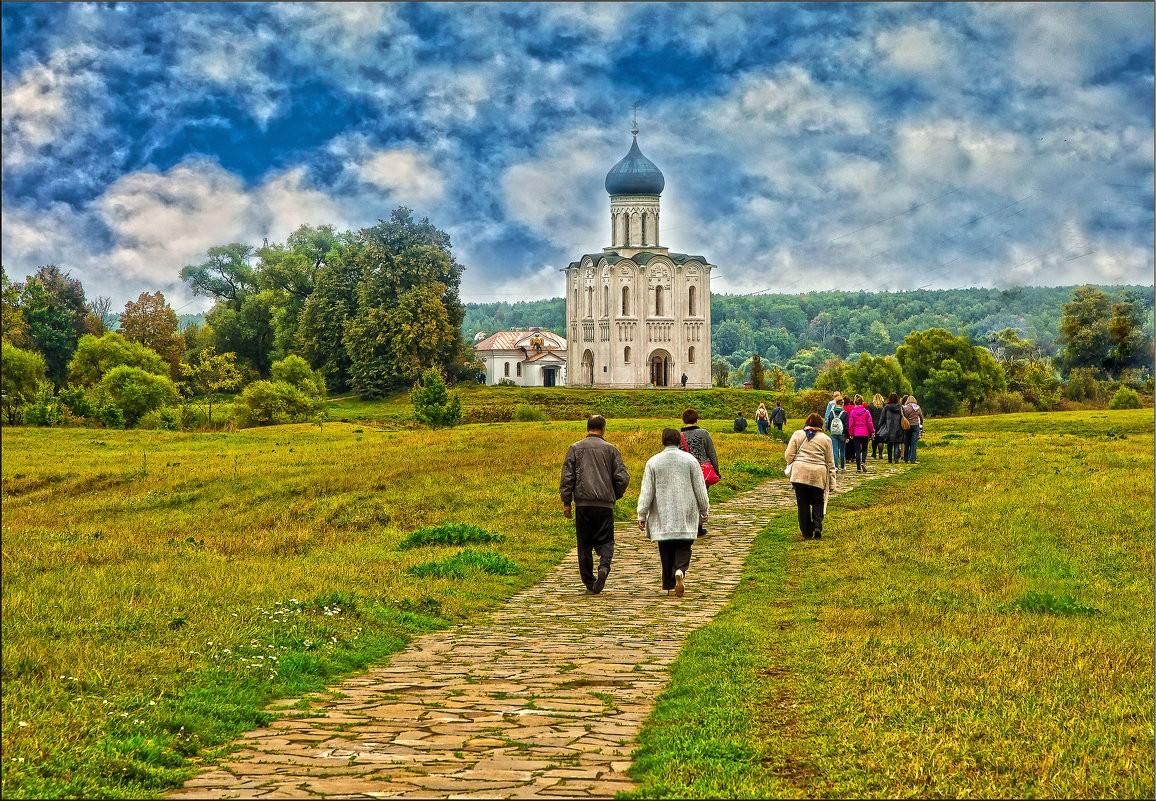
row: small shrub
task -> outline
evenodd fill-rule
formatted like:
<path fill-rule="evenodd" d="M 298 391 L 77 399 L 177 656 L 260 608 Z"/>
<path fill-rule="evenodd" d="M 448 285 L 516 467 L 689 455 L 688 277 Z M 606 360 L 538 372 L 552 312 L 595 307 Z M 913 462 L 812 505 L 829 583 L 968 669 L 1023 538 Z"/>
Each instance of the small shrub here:
<path fill-rule="evenodd" d="M 423 372 L 419 381 L 411 390 L 410 399 L 413 406 L 415 418 L 420 422 L 433 427 L 452 427 L 461 420 L 461 407 L 460 398 L 456 393 L 451 397 L 447 391 L 445 384 L 437 370 L 431 368 Z"/>
<path fill-rule="evenodd" d="M 1020 392 L 1013 391 L 1011 392 L 999 392 L 990 394 L 976 405 L 975 414 L 1003 414 L 1035 411 L 1036 407 L 1027 401 Z"/>
<path fill-rule="evenodd" d="M 114 405 L 122 410 L 127 425 L 134 425 L 142 416 L 165 405 L 176 404 L 178 393 L 175 385 L 169 377 L 151 373 L 139 367 L 117 366 L 108 371 L 96 386 L 92 397 L 97 403 Z"/>
<path fill-rule="evenodd" d="M 1141 404 L 1139 396 L 1137 392 L 1131 388 L 1126 386 L 1121 386 L 1112 397 L 1108 404 L 1110 409 L 1116 410 L 1121 409 L 1137 409 L 1141 408 Z"/>
<path fill-rule="evenodd" d="M 507 387 L 514 387 L 518 385 L 511 379 L 506 378 L 502 378 L 496 386 Z"/>
<path fill-rule="evenodd" d="M 41 401 L 27 405 L 23 410 L 23 420 L 27 425 L 44 426 L 53 426 L 60 425 L 62 421 L 62 412 L 59 404 L 55 399 Z"/>
<path fill-rule="evenodd" d="M 519 404 L 514 407 L 512 415 L 513 422 L 537 422 L 546 421 L 548 418 L 545 410 L 540 407 L 526 404 Z"/>
<path fill-rule="evenodd" d="M 114 405 L 106 403 L 94 408 L 92 419 L 94 419 L 106 428 L 115 429 L 124 429 L 126 425 L 126 421 L 124 413 L 120 408 Z"/>
<path fill-rule="evenodd" d="M 176 407 L 167 406 L 150 412 L 141 417 L 138 423 L 138 428 L 152 430 L 158 430 L 175 431 L 180 430 L 180 410 Z"/>
<path fill-rule="evenodd" d="M 1101 384 L 1097 379 L 1095 370 L 1088 368 L 1073 368 L 1063 389 L 1064 397 L 1069 400 L 1078 402 L 1098 400 L 1101 390 Z"/>
<path fill-rule="evenodd" d="M 425 563 L 411 567 L 406 572 L 410 575 L 423 578 L 450 578 L 461 579 L 471 572 L 481 572 L 493 575 L 516 575 L 519 571 L 516 563 L 504 555 L 494 552 L 468 549 L 441 561 Z"/>
<path fill-rule="evenodd" d="M 408 549 L 425 546 L 458 546 L 472 544 L 501 542 L 505 538 L 501 535 L 473 525 L 460 523 L 449 523 L 420 529 L 410 534 L 397 546 L 402 549 Z"/>
<path fill-rule="evenodd" d="M 1080 603 L 1070 596 L 1056 596 L 1050 593 L 1045 593 L 1029 591 L 1011 603 L 1011 608 L 1019 611 L 1060 615 L 1092 615 L 1099 614 L 1101 610 Z"/>
<path fill-rule="evenodd" d="M 234 415 L 240 427 L 246 427 L 310 421 L 325 411 L 323 398 L 308 393 L 284 381 L 255 381 L 244 389 L 234 410 Z"/>

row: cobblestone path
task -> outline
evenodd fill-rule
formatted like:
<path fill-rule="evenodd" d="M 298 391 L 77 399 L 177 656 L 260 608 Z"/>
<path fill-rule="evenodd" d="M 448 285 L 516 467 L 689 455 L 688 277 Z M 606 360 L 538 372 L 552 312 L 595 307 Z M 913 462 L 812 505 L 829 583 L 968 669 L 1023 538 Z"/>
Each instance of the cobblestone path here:
<path fill-rule="evenodd" d="M 627 775 L 636 736 L 669 678 L 669 668 L 689 634 L 710 620 L 730 599 L 753 539 L 771 515 L 794 506 L 790 483 L 779 477 L 714 508 L 708 537 L 695 544 L 684 598 L 667 597 L 660 587 L 657 549 L 633 525 L 619 524 L 613 570 L 602 595 L 587 595 L 579 580 L 573 551 L 540 583 L 521 592 L 481 622 L 423 636 L 382 665 L 335 687 L 341 698 L 318 705 L 310 717 L 279 717 L 269 727 L 249 732 L 229 760 L 187 782 L 172 798 L 541 798 L 610 797 L 633 786 Z M 873 463 L 865 479 L 879 478 L 902 468 Z M 840 475 L 840 494 L 865 480 L 852 472 Z M 821 542 L 807 547 L 837 547 L 837 528 Z M 285 711 L 298 701 L 290 698 L 274 707 Z"/>

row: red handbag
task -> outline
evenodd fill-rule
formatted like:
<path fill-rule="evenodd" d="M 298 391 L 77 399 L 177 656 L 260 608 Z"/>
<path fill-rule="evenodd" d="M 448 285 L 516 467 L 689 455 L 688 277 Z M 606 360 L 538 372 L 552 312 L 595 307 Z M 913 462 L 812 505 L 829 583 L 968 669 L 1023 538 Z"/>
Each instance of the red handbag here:
<path fill-rule="evenodd" d="M 705 482 L 708 488 L 718 483 L 721 479 L 711 462 L 707 461 L 700 464 Z M 691 452 L 685 434 L 680 433 L 680 449 L 689 453 Z"/>

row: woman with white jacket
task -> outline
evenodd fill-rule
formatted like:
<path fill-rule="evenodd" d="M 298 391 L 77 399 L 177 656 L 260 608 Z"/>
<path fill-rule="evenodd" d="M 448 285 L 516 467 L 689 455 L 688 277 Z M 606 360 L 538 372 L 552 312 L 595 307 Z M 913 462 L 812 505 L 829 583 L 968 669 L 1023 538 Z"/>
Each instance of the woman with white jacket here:
<path fill-rule="evenodd" d="M 678 430 L 667 428 L 662 431 L 663 450 L 648 460 L 645 467 L 637 508 L 638 527 L 657 543 L 662 567 L 662 586 L 667 592 L 681 598 L 685 590 L 684 580 L 689 567 L 692 545 L 709 513 L 709 501 L 701 467 L 697 459 L 689 453 L 681 450 L 681 435 Z"/>
<path fill-rule="evenodd" d="M 835 467 L 833 447 L 830 437 L 822 431 L 824 420 L 818 413 L 813 413 L 806 419 L 804 429 L 794 432 L 790 439 L 784 454 L 789 467 L 789 476 L 796 495 L 800 528 L 804 539 L 821 539 L 827 498 L 835 486 Z"/>

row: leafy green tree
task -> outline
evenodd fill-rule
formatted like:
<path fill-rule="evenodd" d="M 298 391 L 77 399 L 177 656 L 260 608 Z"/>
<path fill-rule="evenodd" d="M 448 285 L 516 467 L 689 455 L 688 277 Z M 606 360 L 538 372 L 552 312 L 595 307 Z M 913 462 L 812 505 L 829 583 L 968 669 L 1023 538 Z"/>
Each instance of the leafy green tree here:
<path fill-rule="evenodd" d="M 768 388 L 777 393 L 790 393 L 794 391 L 794 379 L 780 366 L 773 363 L 766 373 L 766 383 Z"/>
<path fill-rule="evenodd" d="M 21 408 L 37 399 L 39 387 L 46 382 L 46 364 L 44 359 L 39 353 L 19 348 L 4 339 L 0 348 L 0 391 L 3 395 L 3 410 L 8 423 L 13 424 L 20 422 Z"/>
<path fill-rule="evenodd" d="M 742 347 L 744 332 L 743 328 L 737 320 L 727 320 L 718 326 L 717 330 L 712 335 L 712 341 L 716 351 L 721 354 L 731 354 L 738 350 Z"/>
<path fill-rule="evenodd" d="M 1111 344 L 1106 360 L 1112 373 L 1117 376 L 1130 369 L 1150 366 L 1152 362 L 1152 342 L 1144 336 L 1144 311 L 1137 297 L 1128 292 L 1123 299 L 1112 306 L 1112 313 L 1107 325 L 1108 336 Z"/>
<path fill-rule="evenodd" d="M 450 255 L 449 237 L 425 220 L 417 224 L 408 209 L 398 208 L 389 221 L 359 232 L 349 251 L 349 259 L 358 266 L 361 275 L 357 296 L 357 309 L 346 321 L 344 335 L 353 387 L 364 397 L 376 397 L 413 381 L 424 369 L 432 367 L 455 375 L 465 359 L 465 346 L 459 334 L 464 311 L 458 295 L 462 268 Z"/>
<path fill-rule="evenodd" d="M 206 320 L 213 333 L 213 344 L 218 352 L 234 352 L 239 361 L 263 376 L 268 375 L 272 360 L 274 339 L 273 319 L 276 296 L 271 291 L 244 294 L 235 302 L 219 303 L 207 314 Z"/>
<path fill-rule="evenodd" d="M 958 337 L 939 327 L 908 334 L 895 356 L 924 408 L 931 414 L 951 414 L 958 411 L 962 403 L 966 403 L 972 412 L 978 403 L 991 394 L 1006 389 L 1006 379 L 1003 369 L 987 349 L 974 345 L 965 337 Z"/>
<path fill-rule="evenodd" d="M 711 365 L 712 375 L 715 386 L 720 387 L 728 386 L 727 385 L 731 368 L 731 364 L 725 359 L 717 356 L 712 359 Z"/>
<path fill-rule="evenodd" d="M 181 270 L 180 277 L 192 287 L 194 294 L 216 298 L 223 301 L 238 302 L 245 295 L 258 290 L 256 272 L 250 262 L 254 249 L 242 243 L 232 243 L 227 245 L 209 248 L 206 261 L 197 265 L 187 265 Z"/>
<path fill-rule="evenodd" d="M 115 367 L 124 366 L 136 367 L 157 375 L 169 375 L 170 369 L 166 361 L 156 352 L 142 344 L 128 340 L 118 332 L 110 332 L 100 336 L 86 335 L 81 337 L 75 353 L 68 366 L 68 376 L 71 381 L 84 386 L 92 386 L 100 382 L 104 375 Z"/>
<path fill-rule="evenodd" d="M 878 393 L 885 397 L 893 392 L 899 395 L 911 393 L 912 387 L 895 356 L 874 356 L 862 352 L 856 361 L 849 363 L 847 374 L 848 387 L 855 392 L 868 397 Z"/>
<path fill-rule="evenodd" d="M 415 419 L 432 427 L 443 427 L 454 426 L 459 422 L 461 414 L 460 398 L 456 393 L 450 396 L 443 380 L 437 370 L 430 368 L 422 373 L 420 379 L 410 392 L 410 399 L 414 409 Z"/>
<path fill-rule="evenodd" d="M 317 226 L 303 225 L 291 234 L 285 244 L 268 245 L 258 250 L 257 280 L 260 287 L 273 293 L 274 354 L 278 357 L 287 356 L 297 343 L 299 322 L 304 307 L 315 291 L 320 274 L 339 254 L 348 241 L 350 234 L 339 234 L 329 225 Z"/>
<path fill-rule="evenodd" d="M 1123 409 L 1137 409 L 1141 408 L 1141 402 L 1137 392 L 1129 387 L 1121 386 L 1109 401 L 1109 408 L 1114 410 Z"/>
<path fill-rule="evenodd" d="M 123 413 L 125 421 L 130 427 L 144 415 L 163 406 L 177 403 L 179 396 L 175 383 L 165 375 L 158 375 L 137 367 L 117 366 L 107 372 L 96 386 L 93 394 L 98 404 L 107 404 L 119 408 Z"/>
<path fill-rule="evenodd" d="M 27 324 L 21 302 L 23 285 L 10 281 L 4 268 L 0 264 L 0 314 L 0 336 L 17 347 L 26 348 L 31 345 Z"/>
<path fill-rule="evenodd" d="M 57 387 L 65 381 L 68 363 L 84 330 L 84 322 L 88 312 L 83 288 L 80 282 L 53 265 L 40 267 L 24 284 L 21 291 L 20 302 L 30 344 L 44 356 L 49 377 Z"/>
<path fill-rule="evenodd" d="M 271 379 L 275 381 L 281 381 L 291 385 L 311 396 L 320 398 L 324 397 L 326 391 L 324 378 L 319 371 L 313 370 L 302 357 L 295 355 L 290 355 L 272 364 Z"/>
<path fill-rule="evenodd" d="M 181 370 L 187 386 L 193 396 L 206 400 L 208 405 L 208 423 L 212 425 L 212 409 L 215 398 L 219 393 L 234 391 L 240 388 L 243 378 L 236 364 L 236 355 L 232 353 L 217 354 L 210 344 L 198 352 L 191 363 L 182 363 Z"/>
<path fill-rule="evenodd" d="M 849 377 L 851 366 L 838 357 L 832 357 L 819 366 L 814 383 L 814 388 L 835 391 L 845 392 L 851 389 L 851 385 Z"/>
<path fill-rule="evenodd" d="M 349 389 L 351 361 L 345 342 L 346 324 L 358 308 L 357 291 L 361 275 L 359 267 L 339 253 L 331 261 L 321 267 L 316 276 L 314 290 L 303 304 L 296 333 L 296 347 L 312 366 L 320 370 L 330 388 L 339 392 Z"/>
<path fill-rule="evenodd" d="M 1105 371 L 1109 366 L 1109 351 L 1112 345 L 1108 324 L 1111 313 L 1109 296 L 1097 287 L 1085 286 L 1075 290 L 1069 303 L 1064 304 L 1060 324 L 1059 341 L 1063 347 L 1060 356 L 1065 372 L 1077 367 L 1088 367 Z"/>
<path fill-rule="evenodd" d="M 128 340 L 142 344 L 159 354 L 169 365 L 171 375 L 179 375 L 179 367 L 183 352 L 184 341 L 180 335 L 177 315 L 161 292 L 141 293 L 136 301 L 128 301 L 120 317 L 119 332 Z"/>
<path fill-rule="evenodd" d="M 235 415 L 239 425 L 243 427 L 312 421 L 324 415 L 324 400 L 283 381 L 265 381 L 252 382 L 243 391 L 235 407 Z"/>
<path fill-rule="evenodd" d="M 751 371 L 750 372 L 752 388 L 758 390 L 764 389 L 765 385 L 765 374 L 761 358 L 757 353 L 752 356 Z"/>

